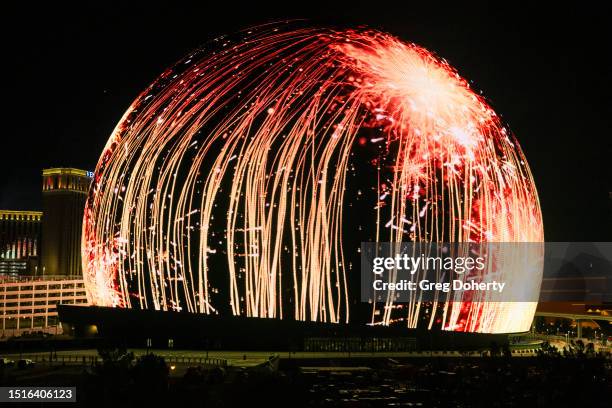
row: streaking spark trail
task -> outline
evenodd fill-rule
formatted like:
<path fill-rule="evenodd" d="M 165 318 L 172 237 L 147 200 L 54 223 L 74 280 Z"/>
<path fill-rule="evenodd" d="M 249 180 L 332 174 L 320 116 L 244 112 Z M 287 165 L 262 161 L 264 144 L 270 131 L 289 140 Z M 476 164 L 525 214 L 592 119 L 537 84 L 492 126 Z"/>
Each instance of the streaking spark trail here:
<path fill-rule="evenodd" d="M 93 305 L 341 323 L 350 320 L 351 277 L 358 273 L 358 250 L 360 241 L 419 242 L 543 242 L 542 218 L 532 175 L 516 141 L 482 97 L 476 94 L 448 63 L 422 48 L 375 30 L 286 29 L 278 26 L 265 26 L 241 33 L 237 38 L 219 38 L 185 58 L 163 74 L 133 102 L 110 137 L 99 160 L 85 210 L 82 245 L 85 282 L 89 299 Z M 491 332 L 528 330 L 536 303 L 497 303 L 457 297 L 439 300 L 443 308 L 442 328 L 449 330 Z M 422 305 L 417 298 L 399 308 L 391 296 L 384 303 L 372 302 L 371 323 L 386 325 L 397 322 L 416 328 Z M 513 269 L 504 268 L 504 279 L 513 279 Z M 532 277 L 539 288 L 541 270 Z"/>

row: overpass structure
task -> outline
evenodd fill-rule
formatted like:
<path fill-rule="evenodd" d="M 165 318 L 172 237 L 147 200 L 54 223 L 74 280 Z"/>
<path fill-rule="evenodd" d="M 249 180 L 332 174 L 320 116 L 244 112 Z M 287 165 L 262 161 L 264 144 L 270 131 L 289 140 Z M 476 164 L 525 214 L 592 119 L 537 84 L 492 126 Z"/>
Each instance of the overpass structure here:
<path fill-rule="evenodd" d="M 592 320 L 612 322 L 612 316 L 608 315 L 600 315 L 581 313 L 568 313 L 546 312 L 537 311 L 535 315 L 537 317 L 548 317 L 557 318 L 568 319 L 576 321 L 577 331 L 577 337 L 582 339 L 582 327 L 581 322 L 587 320 Z"/>

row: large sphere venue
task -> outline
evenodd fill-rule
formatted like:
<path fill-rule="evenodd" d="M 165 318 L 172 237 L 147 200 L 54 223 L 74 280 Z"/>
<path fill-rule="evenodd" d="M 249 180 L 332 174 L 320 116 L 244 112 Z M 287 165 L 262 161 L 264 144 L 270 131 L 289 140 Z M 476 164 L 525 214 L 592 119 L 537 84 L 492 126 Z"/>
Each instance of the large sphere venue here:
<path fill-rule="evenodd" d="M 390 297 L 384 302 L 360 302 L 360 242 L 543 242 L 543 223 L 536 189 L 527 163 L 517 141 L 483 97 L 442 58 L 421 47 L 376 30 L 291 27 L 275 24 L 255 28 L 211 41 L 171 67 L 137 97 L 113 131 L 99 159 L 85 209 L 82 243 L 84 278 L 91 305 L 209 315 L 225 318 L 242 317 L 343 324 L 437 328 L 443 331 L 502 333 L 527 331 L 535 313 L 535 302 L 490 302 L 456 298 L 448 302 L 424 302 L 416 298 L 400 303 Z M 537 294 L 542 274 L 535 271 L 530 278 Z M 511 271 L 504 271 L 506 280 L 525 278 Z"/>

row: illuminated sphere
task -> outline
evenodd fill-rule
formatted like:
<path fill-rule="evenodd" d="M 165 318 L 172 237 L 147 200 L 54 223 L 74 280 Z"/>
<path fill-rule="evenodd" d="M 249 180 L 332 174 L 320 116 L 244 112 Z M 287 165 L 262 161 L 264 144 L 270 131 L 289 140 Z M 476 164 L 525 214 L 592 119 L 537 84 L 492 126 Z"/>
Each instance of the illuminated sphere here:
<path fill-rule="evenodd" d="M 198 313 L 342 323 L 349 321 L 351 299 L 357 299 L 359 276 L 359 245 L 360 241 L 419 242 L 543 242 L 542 218 L 533 179 L 516 139 L 501 123 L 494 111 L 447 62 L 418 46 L 374 30 L 337 30 L 314 28 L 287 28 L 272 24 L 210 42 L 167 70 L 131 104 L 109 139 L 99 159 L 85 209 L 82 244 L 84 277 L 89 301 L 95 305 Z M 527 330 L 535 312 L 535 302 L 511 303 L 479 302 L 454 298 L 440 321 L 442 329 L 475 332 L 513 332 Z M 423 311 L 417 300 L 399 309 L 391 298 L 384 304 L 372 303 L 371 324 L 387 325 L 396 322 L 415 328 Z M 536 297 L 541 279 L 541 267 L 528 270 L 509 270 L 503 279 L 531 281 Z"/>

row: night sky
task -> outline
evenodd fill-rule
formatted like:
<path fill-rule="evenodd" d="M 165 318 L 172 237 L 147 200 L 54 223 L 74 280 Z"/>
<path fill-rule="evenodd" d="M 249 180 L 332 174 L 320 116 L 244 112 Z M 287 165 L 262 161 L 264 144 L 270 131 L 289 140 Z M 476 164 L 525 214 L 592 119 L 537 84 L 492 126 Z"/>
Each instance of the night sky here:
<path fill-rule="evenodd" d="M 342 3 L 330 0 L 322 3 L 287 1 L 278 5 L 242 5 L 236 2 L 178 6 L 178 2 L 168 2 L 168 6 L 124 6 L 107 2 L 75 8 L 64 6 L 28 6 L 3 10 L 5 21 L 2 28 L 4 70 L 2 90 L 5 103 L 0 150 L 0 209 L 40 209 L 41 168 L 63 166 L 93 170 L 107 138 L 131 101 L 166 68 L 199 45 L 216 36 L 266 22 L 304 18 L 315 24 L 339 26 L 366 26 L 381 29 L 425 47 L 450 61 L 477 91 L 481 91 L 519 139 L 531 167 L 540 196 L 547 241 L 612 241 L 612 184 L 611 79 L 609 55 L 612 50 L 606 14 L 603 10 L 523 6 L 506 9 L 464 5 L 451 8 L 437 3 L 426 10 L 406 1 L 394 3 L 381 1 Z"/>

